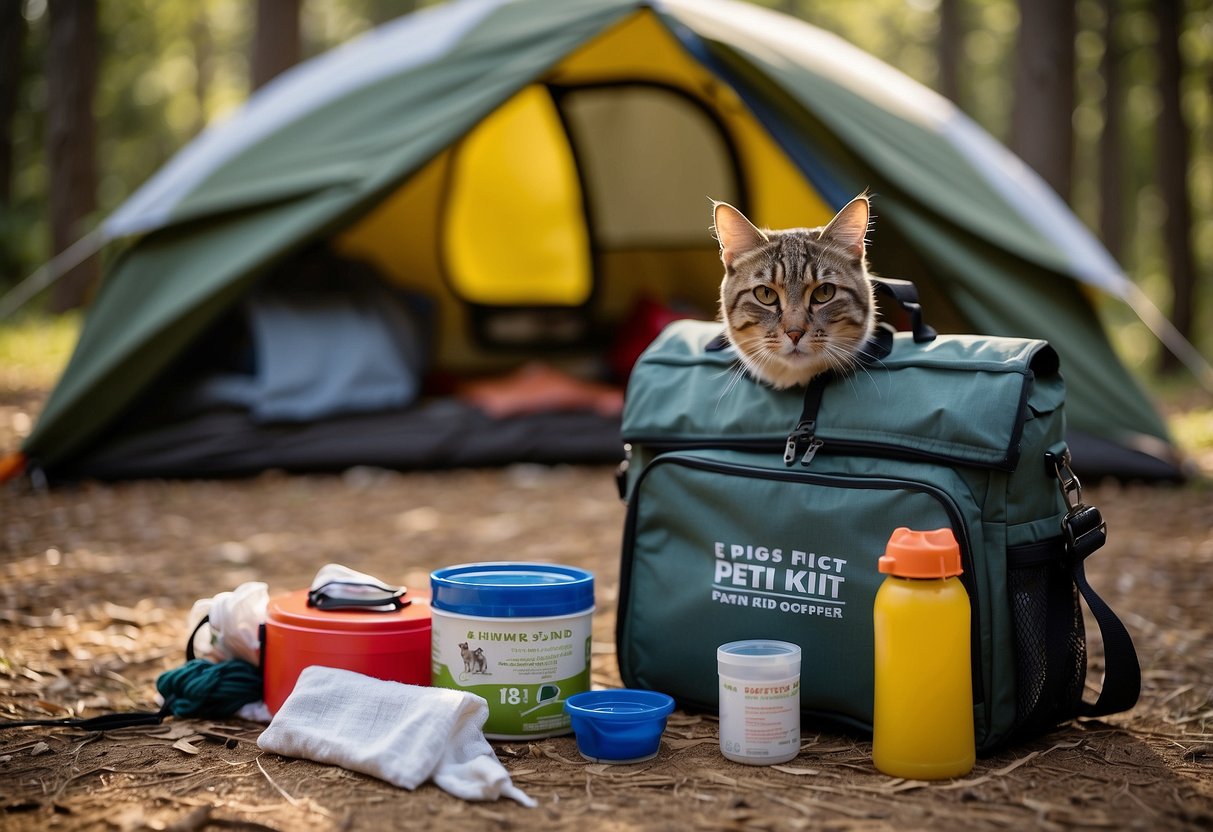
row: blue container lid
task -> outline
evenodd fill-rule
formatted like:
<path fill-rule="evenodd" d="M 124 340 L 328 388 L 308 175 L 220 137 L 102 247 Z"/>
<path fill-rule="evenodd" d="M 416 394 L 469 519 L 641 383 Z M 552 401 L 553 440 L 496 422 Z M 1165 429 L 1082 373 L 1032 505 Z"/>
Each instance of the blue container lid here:
<path fill-rule="evenodd" d="M 541 617 L 576 614 L 592 609 L 594 605 L 593 575 L 589 571 L 570 566 L 520 562 L 484 562 L 452 566 L 431 572 L 432 607 L 446 612 L 485 617 Z"/>

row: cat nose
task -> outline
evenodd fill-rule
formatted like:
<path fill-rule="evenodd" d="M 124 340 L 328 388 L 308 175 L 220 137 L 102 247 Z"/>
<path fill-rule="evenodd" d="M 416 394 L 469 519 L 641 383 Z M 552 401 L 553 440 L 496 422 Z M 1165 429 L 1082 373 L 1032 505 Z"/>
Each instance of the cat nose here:
<path fill-rule="evenodd" d="M 804 336 L 804 330 L 798 329 L 792 329 L 790 330 L 786 330 L 786 334 L 794 345 L 798 345 L 799 341 Z"/>

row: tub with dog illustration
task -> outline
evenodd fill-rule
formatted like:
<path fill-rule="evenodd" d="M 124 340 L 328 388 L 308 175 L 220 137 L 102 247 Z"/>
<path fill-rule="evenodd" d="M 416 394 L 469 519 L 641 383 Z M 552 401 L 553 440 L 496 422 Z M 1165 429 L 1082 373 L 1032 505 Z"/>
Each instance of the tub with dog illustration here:
<path fill-rule="evenodd" d="M 433 686 L 469 691 L 483 697 L 489 704 L 489 716 L 483 730 L 490 739 L 534 739 L 570 733 L 570 719 L 562 706 L 569 696 L 589 690 L 592 617 L 594 606 L 593 574 L 575 567 L 540 563 L 486 562 L 459 565 L 434 571 L 431 575 L 431 673 Z"/>

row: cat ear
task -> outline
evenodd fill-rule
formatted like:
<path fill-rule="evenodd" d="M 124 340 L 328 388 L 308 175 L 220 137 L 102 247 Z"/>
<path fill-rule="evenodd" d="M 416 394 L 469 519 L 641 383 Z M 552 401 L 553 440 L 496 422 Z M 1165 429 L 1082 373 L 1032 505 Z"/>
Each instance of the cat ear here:
<path fill-rule="evenodd" d="M 727 267 L 732 265 L 736 258 L 767 242 L 768 238 L 745 217 L 739 210 L 724 202 L 714 202 L 714 228 L 716 237 L 720 244 L 722 262 Z"/>
<path fill-rule="evenodd" d="M 865 253 L 865 241 L 870 217 L 869 200 L 865 193 L 852 200 L 838 212 L 822 232 L 822 239 L 829 239 L 843 247 L 857 259 L 862 259 Z"/>

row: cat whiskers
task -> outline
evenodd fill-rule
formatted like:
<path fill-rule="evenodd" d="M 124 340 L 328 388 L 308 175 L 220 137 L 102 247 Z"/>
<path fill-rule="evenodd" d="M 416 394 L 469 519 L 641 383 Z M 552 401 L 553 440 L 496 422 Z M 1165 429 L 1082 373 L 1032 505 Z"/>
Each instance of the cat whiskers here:
<path fill-rule="evenodd" d="M 853 349 L 828 342 L 823 342 L 820 346 L 820 350 L 827 364 L 839 375 L 849 375 L 849 371 L 856 365 L 859 364 L 857 354 Z"/>
<path fill-rule="evenodd" d="M 758 369 L 765 375 L 765 370 L 768 365 L 777 364 L 781 359 L 780 346 L 777 342 L 773 345 L 764 343 L 750 356 L 753 362 L 758 365 Z"/>
<path fill-rule="evenodd" d="M 716 407 L 718 408 L 721 402 L 728 395 L 737 387 L 739 383 L 746 375 L 747 371 L 743 362 L 738 358 L 728 369 L 717 376 L 722 375 L 727 372 L 731 375 L 721 392 L 716 401 Z"/>
<path fill-rule="evenodd" d="M 882 359 L 876 358 L 871 363 L 857 362 L 857 366 L 861 369 L 868 378 L 878 398 L 883 398 L 883 394 L 876 375 L 873 374 L 872 369 L 876 367 L 887 371 L 887 367 Z M 855 382 L 852 382 L 853 387 Z"/>
<path fill-rule="evenodd" d="M 748 356 L 748 365 L 743 361 L 742 368 L 742 375 L 748 372 L 752 374 L 759 380 L 766 378 L 769 374 L 767 370 L 768 366 L 777 364 L 780 360 L 779 349 L 760 342 L 758 346 L 752 349 Z"/>
<path fill-rule="evenodd" d="M 855 382 L 855 377 L 859 371 L 864 373 L 872 383 L 880 398 L 880 389 L 868 365 L 861 361 L 857 350 L 835 344 L 825 343 L 822 347 L 822 351 L 831 367 L 840 376 L 846 378 L 853 391 L 857 393 L 858 389 Z M 877 363 L 883 368 L 884 362 L 877 358 Z"/>

